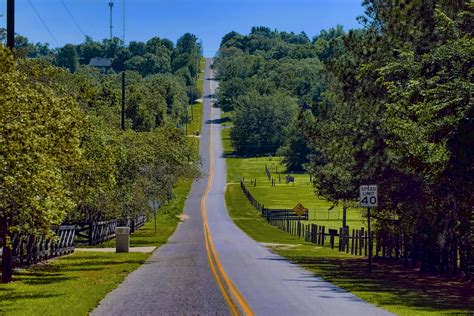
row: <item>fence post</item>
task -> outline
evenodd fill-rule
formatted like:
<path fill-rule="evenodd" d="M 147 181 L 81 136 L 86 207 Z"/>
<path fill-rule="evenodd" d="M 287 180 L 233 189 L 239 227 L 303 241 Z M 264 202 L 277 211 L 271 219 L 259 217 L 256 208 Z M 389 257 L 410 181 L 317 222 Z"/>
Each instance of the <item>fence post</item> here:
<path fill-rule="evenodd" d="M 358 253 L 359 249 L 359 241 L 360 235 L 359 230 L 356 230 L 356 234 L 355 238 L 356 236 L 355 243 L 355 255 L 356 255 L 360 254 Z"/>
<path fill-rule="evenodd" d="M 346 253 L 349 253 L 349 248 L 350 246 L 349 241 L 350 243 L 349 236 L 349 232 L 350 230 L 348 225 L 346 228 L 345 236 L 346 242 L 345 241 L 346 249 L 345 248 Z"/>
<path fill-rule="evenodd" d="M 339 231 L 339 243 L 338 248 L 340 249 L 337 249 L 341 252 L 343 248 L 342 247 L 343 243 L 342 232 L 342 228 L 340 228 Z"/>
<path fill-rule="evenodd" d="M 321 245 L 323 245 L 324 247 L 325 241 L 325 226 L 322 226 L 322 235 L 321 239 L 322 241 Z"/>
<path fill-rule="evenodd" d="M 369 241 L 368 237 L 368 232 L 365 232 L 364 235 L 364 255 L 367 256 L 368 254 L 368 247 Z"/>
<path fill-rule="evenodd" d="M 88 242 L 89 246 L 90 246 L 94 245 L 93 240 L 93 233 L 94 229 L 93 225 L 94 225 L 92 221 L 90 224 L 89 222 L 88 237 Z"/>
<path fill-rule="evenodd" d="M 334 246 L 335 242 L 335 237 L 333 232 L 335 231 L 330 229 L 329 231 L 330 233 L 330 243 L 331 249 L 334 249 L 335 245 Z M 331 232 L 332 230 L 332 234 Z"/>
<path fill-rule="evenodd" d="M 318 233 L 317 237 L 318 241 L 318 245 L 322 245 L 322 243 L 321 232 L 323 228 L 320 224 L 320 226 L 318 226 Z"/>
<path fill-rule="evenodd" d="M 351 248 L 351 254 L 354 255 L 354 251 L 355 239 L 355 229 L 352 229 L 352 233 Z"/>

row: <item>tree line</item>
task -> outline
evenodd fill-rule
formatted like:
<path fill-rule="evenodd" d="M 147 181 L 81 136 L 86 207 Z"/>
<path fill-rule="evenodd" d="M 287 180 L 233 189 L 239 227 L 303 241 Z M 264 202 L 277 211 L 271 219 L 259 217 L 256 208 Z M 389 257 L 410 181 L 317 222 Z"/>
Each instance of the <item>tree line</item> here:
<path fill-rule="evenodd" d="M 189 96 L 187 92 L 188 78 L 198 71 L 194 60 L 200 56 L 199 45 L 195 36 L 187 34 L 180 39 L 168 57 L 158 57 L 164 64 L 172 62 L 171 68 L 150 73 L 127 69 L 125 124 L 126 130 L 121 131 L 121 75 L 116 72 L 119 68 L 104 72 L 89 66 L 85 59 L 74 69 L 60 63 L 62 52 L 68 45 L 58 50 L 50 50 L 47 46 L 39 54 L 29 58 L 34 50 L 28 45 L 26 50 L 21 45 L 14 53 L 0 44 L 0 215 L 4 260 L 2 278 L 8 281 L 11 271 L 5 270 L 12 234 L 33 235 L 51 235 L 51 227 L 66 222 L 85 222 L 132 217 L 150 212 L 148 201 L 153 199 L 165 202 L 173 198 L 173 188 L 180 178 L 194 179 L 199 173 L 199 156 L 195 140 L 187 137 L 180 126 L 185 123 Z M 75 47 L 73 51 L 88 51 L 80 45 L 106 47 L 107 40 L 99 44 L 87 41 Z M 117 51 L 134 50 L 132 44 L 126 47 L 117 47 Z M 170 41 L 160 40 L 162 47 L 172 46 Z M 152 45 L 154 39 L 145 45 Z M 80 58 L 86 58 L 82 52 Z"/>
<path fill-rule="evenodd" d="M 459 266 L 467 276 L 472 271 L 474 239 L 474 187 L 473 70 L 474 42 L 473 37 L 474 5 L 467 1 L 426 0 L 389 2 L 378 0 L 364 0 L 365 14 L 358 19 L 362 28 L 346 31 L 339 27 L 324 31 L 310 40 L 307 35 L 274 31 L 264 27 L 254 27 L 248 36 L 232 32 L 223 38 L 215 65 L 221 82 L 218 95 L 221 108 L 234 111 L 234 128 L 230 136 L 238 154 L 282 154 L 289 171 L 304 169 L 313 175 L 316 194 L 343 206 L 344 211 L 358 200 L 358 186 L 365 184 L 379 184 L 380 205 L 376 213 L 378 228 L 408 238 L 419 258 L 421 270 L 455 275 Z"/>

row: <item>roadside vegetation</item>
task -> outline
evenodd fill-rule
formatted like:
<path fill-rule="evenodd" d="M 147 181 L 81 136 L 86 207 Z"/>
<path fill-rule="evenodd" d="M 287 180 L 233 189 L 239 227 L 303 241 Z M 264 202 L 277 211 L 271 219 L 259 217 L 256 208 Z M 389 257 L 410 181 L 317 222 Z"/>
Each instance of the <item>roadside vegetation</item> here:
<path fill-rule="evenodd" d="M 275 31 L 265 27 L 254 27 L 248 35 L 232 32 L 224 36 L 215 64 L 219 81 L 218 104 L 224 111 L 232 111 L 233 128 L 228 135 L 235 151 L 226 151 L 227 156 L 254 157 L 282 156 L 287 173 L 305 172 L 311 174 L 315 195 L 343 209 L 343 213 L 357 202 L 360 185 L 377 184 L 379 188 L 379 207 L 373 212 L 376 232 L 402 241 L 413 267 L 432 274 L 471 279 L 474 265 L 474 235 L 472 205 L 474 141 L 472 124 L 474 109 L 472 100 L 473 28 L 474 7 L 469 1 L 426 1 L 401 4 L 369 0 L 364 2 L 365 14 L 359 20 L 363 28 L 346 31 L 340 26 L 324 31 L 311 39 L 304 33 L 299 34 Z M 237 166 L 242 176 L 249 168 L 243 163 Z M 230 173 L 237 174 L 231 158 Z M 262 199 L 268 199 L 262 191 Z"/>
<path fill-rule="evenodd" d="M 0 315 L 31 315 L 35 314 L 56 315 L 85 315 L 99 304 L 105 295 L 117 287 L 126 277 L 130 273 L 144 263 L 149 257 L 151 253 L 130 253 L 124 254 L 93 252 L 76 252 L 76 253 L 27 268 L 21 269 L 14 274 L 14 283 L 0 285 Z M 179 216 L 184 208 L 184 204 L 192 184 L 192 180 L 181 180 L 173 190 L 175 198 L 161 207 L 156 215 L 157 227 L 157 232 L 154 231 L 154 220 L 150 221 L 131 235 L 130 247 L 147 247 L 154 246 L 158 247 L 166 243 L 175 230 L 180 221 Z M 115 239 L 98 246 L 101 247 L 115 247 Z"/>
<path fill-rule="evenodd" d="M 1 174 L 3 203 L 15 198 L 15 186 L 24 203 L 14 210 L 0 206 L 2 225 L 9 224 L 8 231 L 23 234 L 47 234 L 51 225 L 69 221 L 105 220 L 144 213 L 153 218 L 148 202 L 151 197 L 163 202 L 156 216 L 156 233 L 153 219 L 131 235 L 131 247 L 162 246 L 176 229 L 194 178 L 199 175 L 198 140 L 186 137 L 184 129 L 176 128 L 186 122 L 189 98 L 201 98 L 200 88 L 189 96 L 187 84 L 202 84 L 203 73 L 193 68 L 200 55 L 201 50 L 194 35 L 187 34 L 179 39 L 176 47 L 169 41 L 155 38 L 146 43 L 132 42 L 129 47 L 118 47 L 113 56 L 109 56 L 111 41 L 93 42 L 89 39 L 83 44 L 58 50 L 43 49 L 39 56 L 31 56 L 32 45 L 18 46 L 15 61 L 9 51 L 0 46 L 0 67 L 5 90 L 2 94 L 2 135 L 10 137 L 13 130 L 19 132 L 16 141 L 32 147 L 26 152 L 12 142 L 10 147 L 1 150 L 17 163 L 21 158 L 29 164 L 19 164 L 15 174 Z M 76 253 L 15 271 L 12 283 L 0 285 L 0 314 L 13 315 L 37 314 L 58 315 L 84 315 L 90 311 L 131 272 L 145 262 L 151 253 L 128 253 L 76 252 Z M 156 69 L 149 73 L 133 70 L 129 67 L 115 69 L 122 52 L 129 50 L 134 51 L 137 45 L 148 51 L 170 51 L 164 56 L 154 56 L 158 63 L 172 63 L 172 68 Z M 127 70 L 126 131 L 120 131 L 120 76 L 112 71 L 105 73 L 88 66 L 86 52 L 93 46 L 95 57 L 112 57 L 115 71 Z M 64 50 L 78 58 L 75 68 L 66 70 L 55 66 L 64 66 Z M 199 131 L 202 119 L 202 103 L 194 105 L 194 119 L 191 125 Z M 13 92 L 21 92 L 23 103 L 13 102 Z M 38 199 L 39 185 L 49 194 Z M 35 190 L 35 204 L 28 198 L 28 192 Z M 114 239 L 98 247 L 115 247 Z M 187 74 L 196 72 L 197 80 L 188 80 Z M 25 38 L 17 35 L 17 42 L 28 43 Z M 34 117 L 28 107 L 35 108 L 38 116 Z M 23 121 L 17 121 L 18 112 L 24 114 Z M 39 134 L 34 128 L 47 131 Z M 47 164 L 34 165 L 41 161 Z M 34 155 L 41 155 L 40 161 Z"/>
<path fill-rule="evenodd" d="M 53 50 L 42 49 L 32 57 L 31 51 L 39 47 L 28 44 L 25 38 L 18 36 L 15 56 L 7 49 L 0 45 L 1 88 L 0 101 L 2 152 L 0 182 L 1 191 L 0 214 L 3 253 L 2 278 L 5 283 L 10 281 L 10 244 L 13 234 L 29 236 L 52 235 L 51 227 L 62 223 L 87 222 L 134 217 L 140 214 L 150 215 L 148 201 L 152 198 L 166 203 L 174 198 L 173 189 L 179 181 L 190 181 L 198 175 L 199 159 L 196 140 L 187 137 L 184 131 L 190 99 L 201 97 L 198 89 L 191 96 L 189 86 L 194 86 L 197 76 L 201 50 L 195 35 L 185 34 L 175 44 L 165 39 L 154 38 L 146 43 L 132 42 L 126 47 L 115 41 L 92 42 L 89 38 L 84 44 Z M 120 67 L 119 62 L 123 52 L 127 52 L 127 65 L 153 55 L 154 62 L 167 67 L 136 68 Z M 126 71 L 125 130 L 121 130 L 121 94 L 122 74 L 115 71 Z M 88 65 L 91 58 L 97 57 L 112 59 L 112 68 L 101 70 Z"/>

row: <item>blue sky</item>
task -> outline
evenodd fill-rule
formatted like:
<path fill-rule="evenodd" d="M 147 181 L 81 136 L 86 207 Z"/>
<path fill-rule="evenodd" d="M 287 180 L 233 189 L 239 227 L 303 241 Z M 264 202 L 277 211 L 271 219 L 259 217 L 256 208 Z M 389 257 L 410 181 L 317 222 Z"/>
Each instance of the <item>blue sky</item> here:
<path fill-rule="evenodd" d="M 195 33 L 203 42 L 205 56 L 213 56 L 218 48 L 221 39 L 227 32 L 234 31 L 247 34 L 252 26 L 266 26 L 284 31 L 292 31 L 298 33 L 304 30 L 311 38 L 322 30 L 340 24 L 346 29 L 359 27 L 356 17 L 362 14 L 361 0 L 116 0 L 114 8 L 114 35 L 121 37 L 123 32 L 123 1 L 126 5 L 126 41 L 135 40 L 146 40 L 154 36 L 169 38 L 174 41 L 181 35 L 187 32 Z M 81 43 L 85 37 L 80 29 L 95 39 L 100 40 L 109 36 L 109 0 L 16 0 L 16 29 L 18 33 L 25 35 L 32 41 L 48 42 L 52 47 L 68 43 Z M 6 0 L 0 0 L 0 14 L 4 14 Z M 75 24 L 62 2 L 68 7 L 79 27 Z M 32 6 L 36 8 L 46 25 L 45 28 Z M 5 27 L 5 17 L 0 17 L 0 26 Z M 51 36 L 46 27 L 51 31 Z"/>

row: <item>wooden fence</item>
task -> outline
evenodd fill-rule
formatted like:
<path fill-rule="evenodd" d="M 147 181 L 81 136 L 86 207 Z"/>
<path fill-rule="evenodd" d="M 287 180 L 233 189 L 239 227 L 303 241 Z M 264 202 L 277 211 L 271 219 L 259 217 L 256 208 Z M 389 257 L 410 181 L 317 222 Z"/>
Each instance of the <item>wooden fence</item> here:
<path fill-rule="evenodd" d="M 289 209 L 271 209 L 267 208 L 262 204 L 258 202 L 248 190 L 245 185 L 244 181 L 240 181 L 241 188 L 244 194 L 250 202 L 261 214 L 261 215 L 267 219 L 267 221 L 271 222 L 275 220 L 281 220 L 283 219 L 292 221 L 303 220 L 308 220 L 308 212 L 300 216 L 297 215 L 293 210 Z"/>
<path fill-rule="evenodd" d="M 18 267 L 25 266 L 40 262 L 48 259 L 65 255 L 74 252 L 74 247 L 75 227 L 70 225 L 64 225 L 52 230 L 56 233 L 56 237 L 36 236 L 22 236 L 17 234 L 13 235 L 12 241 L 13 259 L 13 266 Z M 2 241 L 0 238 L 0 249 L 3 245 Z"/>
<path fill-rule="evenodd" d="M 76 238 L 75 242 L 79 244 L 83 244 L 91 246 L 99 244 L 109 240 L 115 238 L 115 231 L 116 227 L 130 227 L 131 234 L 144 225 L 146 221 L 145 215 L 140 215 L 135 218 L 130 218 L 117 220 L 113 220 L 87 223 L 76 223 L 72 224 L 76 227 Z"/>
<path fill-rule="evenodd" d="M 132 232 L 136 231 L 146 223 L 146 215 L 141 215 L 134 218 L 87 223 L 74 223 L 62 225 L 52 230 L 56 235 L 55 237 L 37 236 L 28 236 L 15 234 L 12 238 L 13 260 L 13 267 L 19 267 L 34 264 L 49 259 L 65 255 L 74 252 L 74 247 L 75 243 L 80 244 L 95 245 L 111 239 L 115 237 L 115 227 L 122 226 L 130 227 Z M 0 264 L 2 255 L 1 249 L 4 243 L 0 237 Z"/>
<path fill-rule="evenodd" d="M 364 256 L 368 256 L 368 235 L 364 228 L 358 229 L 352 229 L 351 234 L 349 229 L 326 229 L 325 226 L 312 223 L 303 223 L 300 221 L 293 221 L 282 219 L 275 219 L 268 222 L 289 234 L 318 245 L 327 245 L 333 249 L 337 249 L 341 252 L 350 253 L 354 255 Z"/>
<path fill-rule="evenodd" d="M 443 275 L 449 277 L 457 274 L 461 271 L 469 275 L 474 275 L 474 255 L 462 251 L 459 246 L 460 242 L 455 235 L 449 236 L 444 240 L 445 247 L 439 244 L 428 243 L 420 234 L 403 234 L 399 221 L 379 219 L 378 224 L 370 236 L 373 256 L 377 258 L 399 261 L 405 265 L 425 271 Z M 254 207 L 266 218 L 269 223 L 290 234 L 309 242 L 319 245 L 326 245 L 334 249 L 359 256 L 367 256 L 369 252 L 369 237 L 367 232 L 364 228 L 356 229 L 345 228 L 333 229 L 328 229 L 324 226 L 313 223 L 302 223 L 307 217 L 299 217 L 292 215 L 290 210 L 270 210 L 265 208 L 263 204 L 257 201 L 247 189 L 243 181 L 241 181 L 241 187 L 243 192 Z"/>
<path fill-rule="evenodd" d="M 333 249 L 337 248 L 339 251 L 353 254 L 354 255 L 366 256 L 368 253 L 368 235 L 364 228 L 358 229 L 352 229 L 352 235 L 349 228 L 331 229 L 327 230 L 325 226 L 312 223 L 303 223 L 300 221 L 308 221 L 308 212 L 301 216 L 297 216 L 293 210 L 285 209 L 268 209 L 262 204 L 256 200 L 246 187 L 244 182 L 241 180 L 241 188 L 244 194 L 251 203 L 271 225 L 275 226 L 288 233 L 309 242 L 321 245 L 328 245 Z M 382 239 L 382 242 L 376 244 L 380 246 L 386 241 Z"/>

